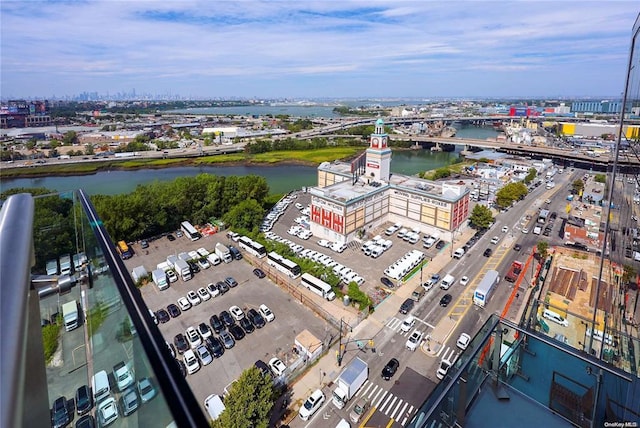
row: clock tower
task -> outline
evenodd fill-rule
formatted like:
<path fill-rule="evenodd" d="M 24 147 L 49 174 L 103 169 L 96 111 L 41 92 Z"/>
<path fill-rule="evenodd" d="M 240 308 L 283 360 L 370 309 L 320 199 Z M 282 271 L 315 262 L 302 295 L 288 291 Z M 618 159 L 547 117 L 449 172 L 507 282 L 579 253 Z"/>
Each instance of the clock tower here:
<path fill-rule="evenodd" d="M 390 176 L 391 151 L 388 147 L 388 136 L 384 130 L 384 123 L 382 119 L 378 119 L 375 124 L 375 132 L 370 137 L 370 146 L 366 151 L 366 163 L 365 176 L 372 181 L 388 181 Z"/>

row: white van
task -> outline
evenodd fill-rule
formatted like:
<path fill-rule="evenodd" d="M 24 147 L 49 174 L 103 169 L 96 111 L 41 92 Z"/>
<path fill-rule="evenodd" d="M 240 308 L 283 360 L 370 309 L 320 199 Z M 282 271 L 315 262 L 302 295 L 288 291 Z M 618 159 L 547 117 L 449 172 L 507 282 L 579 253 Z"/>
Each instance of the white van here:
<path fill-rule="evenodd" d="M 548 309 L 543 310 L 543 317 L 547 319 L 557 323 L 563 326 L 568 327 L 569 324 L 567 320 L 563 317 L 557 313 Z"/>
<path fill-rule="evenodd" d="M 209 416 L 213 421 L 217 420 L 222 413 L 225 409 L 225 405 L 223 403 L 221 397 L 215 394 L 211 394 L 204 401 L 204 406 L 206 409 Z"/>
<path fill-rule="evenodd" d="M 447 274 L 442 280 L 440 286 L 440 288 L 444 290 L 448 290 L 455 282 L 455 277 L 450 274 Z"/>
<path fill-rule="evenodd" d="M 458 248 L 453 254 L 453 258 L 458 259 L 463 258 L 461 257 L 465 254 L 465 250 L 462 248 Z"/>
<path fill-rule="evenodd" d="M 91 381 L 94 400 L 95 404 L 106 398 L 110 395 L 110 387 L 107 372 L 103 370 L 94 374 Z"/>

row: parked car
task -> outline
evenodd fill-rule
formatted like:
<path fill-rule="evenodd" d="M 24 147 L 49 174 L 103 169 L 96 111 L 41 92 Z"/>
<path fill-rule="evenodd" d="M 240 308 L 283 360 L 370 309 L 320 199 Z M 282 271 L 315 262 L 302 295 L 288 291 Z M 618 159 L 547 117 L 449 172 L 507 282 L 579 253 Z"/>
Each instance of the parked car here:
<path fill-rule="evenodd" d="M 228 311 L 222 311 L 219 316 L 220 316 L 221 321 L 222 320 L 226 327 L 228 327 L 234 324 L 235 324 L 235 322 L 234 318 L 230 315 Z"/>
<path fill-rule="evenodd" d="M 380 280 L 383 285 L 388 288 L 394 288 L 395 286 L 395 285 L 389 278 L 385 277 L 381 277 Z"/>
<path fill-rule="evenodd" d="M 286 367 L 284 363 L 279 359 L 279 358 L 275 357 L 269 361 L 269 366 L 271 370 L 276 377 L 279 377 L 285 373 Z"/>
<path fill-rule="evenodd" d="M 213 361 L 213 357 L 208 349 L 205 345 L 198 345 L 200 346 L 196 347 L 195 352 L 200 360 L 203 366 L 205 366 L 209 364 Z"/>
<path fill-rule="evenodd" d="M 299 412 L 300 418 L 304 421 L 309 420 L 322 405 L 325 401 L 325 397 L 321 390 L 318 389 L 312 393 L 303 404 Z"/>
<path fill-rule="evenodd" d="M 212 334 L 211 330 L 208 325 L 204 322 L 201 322 L 198 326 L 198 332 L 203 339 L 205 339 L 212 336 Z"/>
<path fill-rule="evenodd" d="M 259 329 L 260 328 L 264 327 L 266 323 L 265 322 L 264 318 L 260 315 L 256 309 L 252 308 L 247 312 L 247 317 L 255 327 Z"/>
<path fill-rule="evenodd" d="M 194 306 L 195 306 L 201 303 L 201 299 L 195 291 L 192 290 L 188 291 L 188 292 L 186 297 L 191 305 Z"/>
<path fill-rule="evenodd" d="M 216 283 L 216 286 L 220 292 L 220 294 L 224 294 L 229 291 L 229 287 L 228 284 L 222 281 L 220 281 Z"/>
<path fill-rule="evenodd" d="M 198 298 L 199 296 L 202 301 L 206 301 L 212 298 L 211 297 L 211 296 L 207 289 L 203 287 L 201 287 L 197 289 Z"/>
<path fill-rule="evenodd" d="M 90 412 L 93 407 L 93 400 L 92 395 L 90 389 L 88 385 L 81 385 L 76 391 L 75 395 L 76 411 L 79 416 L 85 415 Z"/>
<path fill-rule="evenodd" d="M 220 295 L 220 291 L 216 285 L 217 284 L 211 283 L 209 283 L 206 288 L 211 297 L 216 297 Z"/>
<path fill-rule="evenodd" d="M 214 358 L 218 358 L 222 356 L 224 353 L 224 347 L 223 345 L 218 338 L 217 338 L 213 336 L 205 339 L 205 344 L 208 348 Z"/>
<path fill-rule="evenodd" d="M 75 424 L 75 428 L 93 428 L 97 427 L 95 419 L 92 415 L 88 414 L 89 415 L 85 415 L 78 419 Z"/>
<path fill-rule="evenodd" d="M 386 365 L 382 370 L 381 377 L 385 380 L 389 380 L 393 377 L 397 370 L 399 366 L 399 361 L 395 358 L 393 358 L 389 360 L 389 361 Z"/>
<path fill-rule="evenodd" d="M 179 354 L 182 354 L 190 348 L 188 343 L 185 337 L 181 332 L 174 337 L 174 344 Z"/>
<path fill-rule="evenodd" d="M 261 304 L 259 308 L 260 313 L 264 318 L 267 322 L 271 322 L 275 319 L 275 315 L 273 313 L 265 304 Z"/>
<path fill-rule="evenodd" d="M 149 247 L 149 245 L 148 241 L 144 240 L 143 239 L 140 243 L 142 249 L 145 249 Z"/>
<path fill-rule="evenodd" d="M 199 334 L 194 327 L 191 326 L 186 329 L 185 335 L 190 346 L 192 350 L 201 344 L 202 344 L 202 339 Z"/>
<path fill-rule="evenodd" d="M 229 331 L 233 337 L 236 341 L 242 340 L 245 336 L 245 331 L 239 326 L 240 325 L 234 324 L 230 326 L 229 327 Z"/>
<path fill-rule="evenodd" d="M 123 391 L 130 386 L 134 384 L 135 380 L 133 375 L 126 364 L 122 361 L 113 366 L 113 375 L 117 385 L 119 391 Z"/>
<path fill-rule="evenodd" d="M 170 241 L 175 241 L 176 238 L 173 235 L 169 234 L 168 233 L 167 238 Z"/>
<path fill-rule="evenodd" d="M 415 302 L 412 298 L 407 298 L 402 304 L 400 307 L 399 312 L 403 314 L 407 314 L 414 306 Z"/>
<path fill-rule="evenodd" d="M 65 396 L 60 396 L 54 401 L 53 406 L 51 410 L 51 426 L 54 428 L 62 428 L 67 426 L 71 421 L 71 416 L 69 411 L 68 406 L 67 400 Z"/>
<path fill-rule="evenodd" d="M 101 427 L 104 427 L 112 423 L 117 419 L 119 415 L 117 406 L 116 401 L 112 396 L 107 396 L 109 397 L 105 399 L 98 404 L 97 411 L 98 420 Z"/>
<path fill-rule="evenodd" d="M 120 406 L 123 416 L 129 416 L 137 410 L 139 406 L 139 402 L 137 394 L 135 388 L 132 386 L 123 393 L 120 398 Z"/>
<path fill-rule="evenodd" d="M 157 392 L 149 378 L 143 377 L 145 378 L 140 379 L 137 386 L 139 395 L 142 403 L 147 403 L 157 395 Z"/>
<path fill-rule="evenodd" d="M 256 267 L 253 271 L 254 275 L 259 278 L 264 278 L 266 275 L 261 269 L 257 268 Z"/>
<path fill-rule="evenodd" d="M 221 333 L 219 332 L 225 328 L 225 327 L 219 316 L 214 314 L 210 317 L 209 321 L 212 328 L 215 333 Z"/>
<path fill-rule="evenodd" d="M 186 367 L 188 374 L 193 374 L 200 369 L 200 363 L 193 350 L 189 349 L 184 354 L 184 363 Z"/>
<path fill-rule="evenodd" d="M 167 307 L 167 311 L 171 317 L 171 318 L 175 318 L 179 316 L 181 314 L 181 310 L 179 308 L 176 304 L 169 304 Z"/>
<path fill-rule="evenodd" d="M 178 279 L 178 278 L 177 274 L 171 269 L 166 272 L 169 282 L 172 283 L 176 282 Z"/>
<path fill-rule="evenodd" d="M 180 297 L 177 302 L 178 305 L 181 311 L 185 311 L 190 309 L 192 306 L 188 299 L 184 297 Z"/>
<path fill-rule="evenodd" d="M 237 322 L 246 317 L 245 316 L 244 311 L 239 307 L 235 305 L 229 308 L 229 311 L 231 315 Z"/>
<path fill-rule="evenodd" d="M 169 321 L 170 320 L 170 316 L 168 312 L 164 309 L 159 309 L 156 313 L 157 320 L 161 323 L 163 324 Z"/>
<path fill-rule="evenodd" d="M 220 339 L 225 349 L 230 349 L 234 347 L 235 343 L 235 341 L 231 334 L 225 330 L 223 330 L 220 334 Z"/>
<path fill-rule="evenodd" d="M 239 320 L 239 324 L 245 332 L 247 334 L 249 334 L 255 331 L 255 327 L 251 321 L 246 317 L 243 318 Z"/>
<path fill-rule="evenodd" d="M 233 288 L 237 286 L 238 284 L 236 280 L 232 277 L 229 277 L 225 278 L 225 280 L 226 284 L 227 283 L 230 288 Z"/>

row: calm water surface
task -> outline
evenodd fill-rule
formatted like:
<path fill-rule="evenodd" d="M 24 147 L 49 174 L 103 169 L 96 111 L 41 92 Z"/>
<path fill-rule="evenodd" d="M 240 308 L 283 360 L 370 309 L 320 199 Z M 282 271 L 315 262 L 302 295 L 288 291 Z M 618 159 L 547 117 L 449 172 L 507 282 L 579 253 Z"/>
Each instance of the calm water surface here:
<path fill-rule="evenodd" d="M 160 169 L 144 169 L 132 171 L 105 171 L 85 176 L 73 176 L 9 179 L 5 179 L 0 182 L 0 191 L 20 187 L 43 187 L 59 192 L 83 188 L 89 195 L 100 194 L 112 195 L 132 192 L 137 186 L 158 181 L 171 181 L 180 176 L 193 176 L 204 173 L 226 176 L 258 175 L 265 177 L 272 193 L 283 193 L 306 186 L 314 186 L 317 182 L 317 167 L 293 165 L 262 166 L 253 165 L 251 166 L 218 166 L 180 167 Z M 431 152 L 427 150 L 405 150 L 393 152 L 391 168 L 392 172 L 410 175 L 448 165 L 454 162 L 459 156 L 458 152 Z M 469 127 L 458 130 L 457 136 L 471 138 L 485 138 L 498 135 L 491 129 Z"/>

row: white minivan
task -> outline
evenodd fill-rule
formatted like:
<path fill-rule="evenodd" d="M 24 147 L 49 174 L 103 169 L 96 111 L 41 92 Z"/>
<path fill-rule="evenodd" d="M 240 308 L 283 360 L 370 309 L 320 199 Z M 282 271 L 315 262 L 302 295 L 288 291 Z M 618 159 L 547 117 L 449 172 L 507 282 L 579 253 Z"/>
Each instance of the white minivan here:
<path fill-rule="evenodd" d="M 110 387 L 107 372 L 103 370 L 92 375 L 92 381 L 91 379 L 94 402 L 97 403 L 106 398 L 110 395 Z"/>
<path fill-rule="evenodd" d="M 447 274 L 442 280 L 440 284 L 440 288 L 444 290 L 446 290 L 450 288 L 455 282 L 455 277 L 450 274 Z"/>

